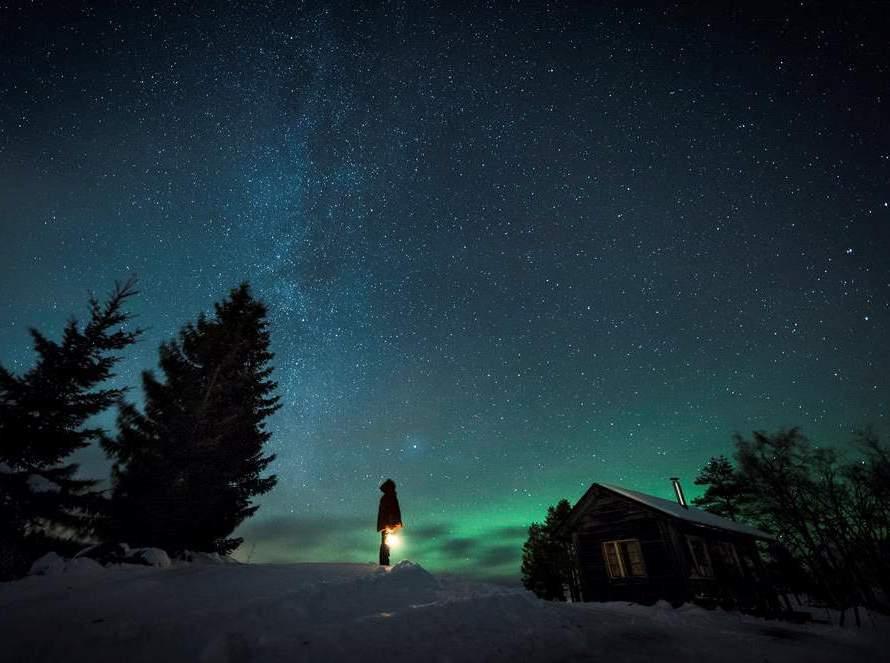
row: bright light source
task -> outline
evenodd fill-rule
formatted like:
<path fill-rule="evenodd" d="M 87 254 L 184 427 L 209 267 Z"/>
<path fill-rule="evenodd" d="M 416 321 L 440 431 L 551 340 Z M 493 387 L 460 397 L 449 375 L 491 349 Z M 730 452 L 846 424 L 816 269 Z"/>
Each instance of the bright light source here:
<path fill-rule="evenodd" d="M 386 538 L 386 542 L 389 547 L 393 549 L 400 547 L 402 543 L 402 540 L 400 535 L 396 533 L 389 533 Z"/>

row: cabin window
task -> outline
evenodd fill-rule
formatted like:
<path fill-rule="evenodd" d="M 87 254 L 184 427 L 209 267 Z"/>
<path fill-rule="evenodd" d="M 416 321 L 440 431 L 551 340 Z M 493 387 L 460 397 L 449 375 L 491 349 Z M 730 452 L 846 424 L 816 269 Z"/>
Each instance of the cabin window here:
<path fill-rule="evenodd" d="M 710 578 L 714 576 L 713 568 L 706 544 L 703 538 L 696 536 L 686 536 L 687 545 L 690 553 L 691 564 L 690 575 L 700 577 Z"/>
<path fill-rule="evenodd" d="M 604 558 L 609 576 L 613 578 L 636 577 L 646 577 L 646 569 L 639 540 L 633 539 L 625 539 L 627 540 L 607 541 L 602 544 Z"/>
<path fill-rule="evenodd" d="M 755 580 L 760 580 L 760 575 L 758 571 L 758 567 L 753 557 L 748 553 L 743 552 L 740 558 L 744 570 L 746 574 Z"/>
<path fill-rule="evenodd" d="M 732 543 L 722 541 L 712 542 L 710 552 L 713 560 L 723 569 L 733 573 L 737 573 L 741 572 L 741 565 L 734 546 Z"/>

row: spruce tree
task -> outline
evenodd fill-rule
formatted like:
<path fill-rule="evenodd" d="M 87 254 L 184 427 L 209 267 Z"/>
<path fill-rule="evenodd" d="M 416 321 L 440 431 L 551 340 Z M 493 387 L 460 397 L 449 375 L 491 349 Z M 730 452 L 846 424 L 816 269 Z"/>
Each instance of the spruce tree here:
<path fill-rule="evenodd" d="M 92 518 L 100 509 L 101 501 L 93 489 L 98 482 L 77 477 L 78 464 L 67 460 L 71 454 L 102 438 L 102 428 L 87 425 L 91 419 L 120 400 L 125 389 L 101 386 L 113 377 L 113 368 L 120 359 L 120 352 L 136 340 L 140 331 L 126 328 L 131 317 L 124 309 L 125 302 L 136 294 L 134 279 L 116 286 L 103 305 L 94 296 L 89 299 L 89 321 L 81 327 L 73 317 L 65 326 L 60 342 L 53 341 L 35 329 L 30 330 L 36 355 L 36 364 L 20 377 L 0 365 L 0 540 L 22 542 L 26 536 L 53 531 L 83 535 L 91 528 Z"/>
<path fill-rule="evenodd" d="M 712 458 L 701 470 L 694 481 L 695 485 L 707 486 L 705 493 L 701 496 L 694 499 L 693 504 L 715 514 L 736 521 L 742 516 L 745 504 L 749 499 L 744 480 L 725 456 L 720 455 Z"/>
<path fill-rule="evenodd" d="M 563 498 L 554 506 L 549 506 L 544 524 L 532 523 L 528 529 L 529 536 L 523 547 L 521 573 L 523 585 L 537 596 L 546 600 L 566 601 L 565 588 L 569 587 L 570 591 L 575 594 L 573 570 L 569 552 L 569 544 L 557 535 L 557 529 L 567 518 L 571 510 L 571 504 Z"/>
<path fill-rule="evenodd" d="M 261 476 L 275 456 L 263 454 L 270 435 L 263 422 L 279 407 L 269 363 L 272 358 L 265 305 L 253 297 L 247 282 L 232 290 L 224 301 L 216 304 L 213 318 L 201 315 L 196 322 L 186 325 L 175 339 L 161 345 L 159 362 L 162 380 L 150 372 L 143 373 L 144 413 L 128 403 L 120 408 L 117 437 L 104 440 L 105 450 L 114 459 L 111 527 L 108 535 L 135 545 L 158 546 L 174 552 L 187 549 L 229 553 L 240 544 L 241 539 L 228 537 L 237 526 L 259 508 L 250 500 L 273 489 L 276 476 Z"/>

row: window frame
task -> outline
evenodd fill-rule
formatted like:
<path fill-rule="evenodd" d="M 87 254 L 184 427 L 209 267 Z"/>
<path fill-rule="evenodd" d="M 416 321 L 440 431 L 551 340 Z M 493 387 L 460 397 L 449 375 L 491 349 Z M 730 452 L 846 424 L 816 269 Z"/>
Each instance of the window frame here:
<path fill-rule="evenodd" d="M 734 543 L 730 541 L 720 540 L 710 542 L 713 549 L 717 551 L 722 558 L 722 562 L 727 562 L 733 571 L 739 574 L 743 574 L 743 568 L 737 552 Z"/>
<path fill-rule="evenodd" d="M 611 540 L 601 542 L 601 549 L 607 573 L 610 579 L 627 579 L 644 578 L 648 577 L 648 572 L 644 557 L 640 540 L 631 538 Z M 638 574 L 633 574 L 633 565 L 627 552 L 626 544 L 635 544 L 639 553 L 639 561 L 642 573 Z M 613 574 L 613 565 L 609 556 L 609 548 L 614 552 L 620 575 Z"/>
<path fill-rule="evenodd" d="M 685 538 L 691 562 L 690 577 L 700 579 L 715 579 L 714 566 L 708 548 L 708 542 L 704 537 L 696 535 L 686 534 Z M 693 545 L 693 541 L 700 543 L 704 556 L 707 565 L 707 569 L 703 567 Z M 709 573 L 704 573 L 705 569 Z"/>

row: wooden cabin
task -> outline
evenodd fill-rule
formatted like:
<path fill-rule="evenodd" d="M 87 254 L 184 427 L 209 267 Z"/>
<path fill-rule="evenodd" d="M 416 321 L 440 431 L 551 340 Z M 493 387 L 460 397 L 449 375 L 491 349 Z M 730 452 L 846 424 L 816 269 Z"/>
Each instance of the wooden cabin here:
<path fill-rule="evenodd" d="M 648 603 L 664 600 L 677 605 L 688 601 L 758 612 L 772 612 L 777 606 L 775 593 L 770 587 L 758 549 L 758 542 L 770 542 L 774 537 L 757 529 L 687 505 L 678 481 L 673 484 L 679 501 L 670 501 L 614 485 L 594 483 L 575 506 L 557 533 L 570 542 L 569 549 L 577 581 L 576 593 L 585 601 L 628 601 Z"/>

